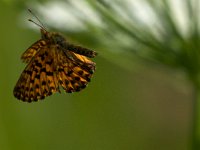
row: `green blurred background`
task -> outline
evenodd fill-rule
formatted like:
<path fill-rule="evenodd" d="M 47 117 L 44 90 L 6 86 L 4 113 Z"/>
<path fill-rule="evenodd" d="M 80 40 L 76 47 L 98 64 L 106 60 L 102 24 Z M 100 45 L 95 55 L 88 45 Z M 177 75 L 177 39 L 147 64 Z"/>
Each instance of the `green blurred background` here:
<path fill-rule="evenodd" d="M 12 91 L 19 77 L 25 66 L 20 59 L 21 54 L 34 42 L 40 38 L 39 28 L 34 29 L 26 27 L 28 23 L 27 19 L 31 17 L 26 8 L 32 8 L 39 18 L 48 26 L 51 26 L 47 22 L 48 18 L 41 17 L 33 1 L 7 1 L 5 0 L 0 2 L 0 17 L 1 21 L 0 26 L 0 66 L 1 70 L 0 77 L 0 150 L 52 150 L 56 149 L 61 150 L 161 150 L 189 150 L 191 138 L 192 114 L 194 93 L 191 83 L 185 78 L 185 74 L 181 70 L 172 69 L 163 65 L 147 63 L 143 61 L 132 61 L 129 54 L 125 54 L 109 51 L 103 46 L 96 46 L 95 44 L 98 40 L 96 30 L 93 28 L 86 33 L 77 31 L 71 32 L 64 29 L 55 29 L 64 34 L 73 41 L 96 50 L 100 54 L 92 60 L 97 63 L 97 69 L 90 83 L 87 88 L 80 92 L 71 94 L 62 93 L 58 93 L 36 103 L 25 103 L 17 100 L 13 95 Z M 84 40 L 85 33 L 89 37 L 94 37 L 93 41 Z M 36 4 L 45 5 L 51 1 L 41 1 Z M 112 43 L 108 44 L 110 48 L 116 46 Z M 102 41 L 107 39 L 101 39 Z"/>

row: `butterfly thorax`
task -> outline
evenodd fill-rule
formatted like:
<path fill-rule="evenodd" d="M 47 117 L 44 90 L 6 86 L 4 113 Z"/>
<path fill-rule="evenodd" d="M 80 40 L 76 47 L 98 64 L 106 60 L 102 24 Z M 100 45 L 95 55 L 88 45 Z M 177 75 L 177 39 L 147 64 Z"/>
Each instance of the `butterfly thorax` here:
<path fill-rule="evenodd" d="M 68 44 L 66 43 L 66 39 L 60 34 L 56 32 L 49 32 L 43 29 L 41 29 L 42 40 L 43 39 L 46 41 L 50 42 L 52 44 L 57 44 L 61 46 Z"/>

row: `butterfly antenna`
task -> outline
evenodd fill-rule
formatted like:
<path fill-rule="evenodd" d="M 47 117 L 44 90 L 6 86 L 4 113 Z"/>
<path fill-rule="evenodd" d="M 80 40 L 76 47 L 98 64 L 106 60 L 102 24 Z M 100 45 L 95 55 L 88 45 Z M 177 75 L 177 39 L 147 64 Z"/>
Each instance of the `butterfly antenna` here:
<path fill-rule="evenodd" d="M 29 19 L 27 20 L 35 24 L 40 27 L 46 31 L 46 30 L 43 24 L 40 20 L 31 10 L 32 9 L 28 9 L 29 12 L 37 19 L 40 24 L 37 23 L 31 19 Z"/>

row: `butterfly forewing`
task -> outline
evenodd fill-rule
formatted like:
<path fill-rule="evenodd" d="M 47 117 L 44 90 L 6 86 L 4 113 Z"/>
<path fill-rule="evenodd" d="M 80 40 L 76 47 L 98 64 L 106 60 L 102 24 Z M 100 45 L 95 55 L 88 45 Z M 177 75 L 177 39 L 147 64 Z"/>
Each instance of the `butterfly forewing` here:
<path fill-rule="evenodd" d="M 53 64 L 54 55 L 53 54 L 54 50 L 53 47 L 51 51 L 49 51 L 50 46 L 49 48 L 46 44 L 46 46 L 39 48 L 37 53 L 35 55 L 30 61 L 26 68 L 25 69 L 22 73 L 14 89 L 14 95 L 19 99 L 30 102 L 31 101 L 37 101 L 38 99 L 42 99 L 47 96 L 58 91 L 58 85 L 54 83 L 57 81 L 54 81 L 55 76 L 53 72 L 54 72 L 55 68 Z"/>
<path fill-rule="evenodd" d="M 29 63 L 32 58 L 34 57 L 38 50 L 39 52 L 40 48 L 44 47 L 47 43 L 46 44 L 45 40 L 41 40 L 43 39 L 39 40 L 33 44 L 22 54 L 21 58 L 23 62 L 28 63 Z"/>

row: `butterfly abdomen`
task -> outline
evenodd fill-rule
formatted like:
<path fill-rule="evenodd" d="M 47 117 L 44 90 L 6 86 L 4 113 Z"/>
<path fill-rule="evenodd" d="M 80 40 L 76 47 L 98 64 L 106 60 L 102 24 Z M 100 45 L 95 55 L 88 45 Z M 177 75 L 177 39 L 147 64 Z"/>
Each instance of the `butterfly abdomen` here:
<path fill-rule="evenodd" d="M 86 56 L 90 58 L 92 58 L 96 56 L 97 54 L 98 53 L 94 51 L 86 48 L 80 47 L 82 46 L 77 46 L 72 44 L 68 44 L 67 46 L 67 50 L 69 50 L 78 54 Z"/>

